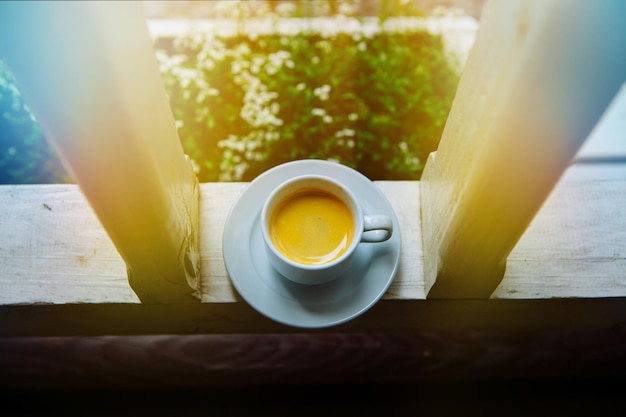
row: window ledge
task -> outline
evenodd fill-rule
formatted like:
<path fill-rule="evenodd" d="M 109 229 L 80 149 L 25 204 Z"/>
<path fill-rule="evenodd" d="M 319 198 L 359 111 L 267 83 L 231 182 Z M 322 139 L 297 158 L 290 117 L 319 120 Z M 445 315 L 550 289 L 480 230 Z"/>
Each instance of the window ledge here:
<path fill-rule="evenodd" d="M 5 237 L 0 252 L 1 275 L 0 280 L 0 304 L 139 303 L 138 299 L 128 285 L 124 263 L 77 186 L 73 185 L 0 186 L 0 229 Z M 509 257 L 505 277 L 491 298 L 498 299 L 540 299 L 582 297 L 626 297 L 626 212 L 626 181 L 578 181 L 565 178 L 553 192 Z M 243 183 L 206 183 L 200 185 L 200 233 L 202 297 L 202 303 L 243 303 L 230 281 L 223 260 L 221 247 L 223 226 L 230 209 L 247 184 Z M 383 300 L 424 300 L 426 296 L 424 287 L 419 182 L 403 181 L 377 181 L 376 185 L 384 192 L 397 212 L 402 234 L 402 251 L 399 271 Z"/>

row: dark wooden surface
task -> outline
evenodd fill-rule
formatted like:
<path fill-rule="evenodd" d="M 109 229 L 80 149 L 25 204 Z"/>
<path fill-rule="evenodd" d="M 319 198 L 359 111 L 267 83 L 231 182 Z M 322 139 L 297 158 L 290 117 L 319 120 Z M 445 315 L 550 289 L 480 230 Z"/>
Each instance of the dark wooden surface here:
<path fill-rule="evenodd" d="M 0 415 L 114 415 L 118 416 L 281 415 L 410 415 L 423 414 L 450 415 L 623 415 L 623 388 L 626 377 L 626 305 L 624 299 L 571 299 L 563 300 L 480 300 L 381 302 L 362 317 L 342 326 L 307 332 L 268 321 L 243 303 L 219 305 L 0 305 Z"/>
<path fill-rule="evenodd" d="M 387 333 L 481 331 L 496 332 L 514 332 L 552 330 L 604 330 L 626 326 L 626 298 L 565 299 L 523 300 L 383 300 L 363 315 L 343 325 L 317 330 L 304 330 L 280 324 L 265 318 L 245 303 L 197 303 L 173 305 L 124 304 L 23 305 L 0 305 L 0 337 L 72 336 L 194 334 L 227 334 L 381 332 Z"/>
<path fill-rule="evenodd" d="M 604 331 L 587 331 L 411 333 L 334 333 L 314 334 L 113 336 L 6 338 L 0 339 L 0 415 L 57 416 L 224 416 L 295 415 L 302 416 L 437 415 L 524 416 L 623 415 L 626 359 L 626 333 L 622 328 Z"/>
<path fill-rule="evenodd" d="M 26 390 L 57 389 L 176 388 L 258 386 L 282 384 L 377 383 L 400 383 L 424 381 L 454 381 L 533 378 L 621 377 L 626 374 L 626 332 L 623 328 L 604 331 L 555 331 L 510 333 L 476 332 L 439 333 L 427 332 L 405 334 L 385 333 L 268 334 L 264 335 L 182 335 L 9 338 L 0 339 L 0 387 Z"/>
<path fill-rule="evenodd" d="M 363 316 L 341 326 L 313 331 L 284 326 L 266 319 L 243 303 L 175 305 L 0 305 L 0 393 L 16 393 L 15 398 L 29 394 L 47 395 L 82 392 L 165 392 L 231 390 L 269 390 L 275 386 L 296 388 L 363 385 L 389 387 L 399 385 L 474 386 L 477 382 L 493 388 L 503 382 L 521 384 L 527 381 L 548 385 L 562 381 L 623 381 L 626 377 L 626 300 L 616 299 L 382 301 Z"/>
<path fill-rule="evenodd" d="M 464 332 L 456 333 L 365 333 L 246 335 L 188 335 L 9 338 L 0 339 L 0 387 L 27 390 L 150 388 L 183 388 L 273 385 L 278 384 L 383 383 L 399 383 L 423 381 L 443 381 L 486 380 L 504 378 L 620 377 L 626 374 L 626 330 L 615 329 L 607 331 L 560 331 L 521 333 Z"/>

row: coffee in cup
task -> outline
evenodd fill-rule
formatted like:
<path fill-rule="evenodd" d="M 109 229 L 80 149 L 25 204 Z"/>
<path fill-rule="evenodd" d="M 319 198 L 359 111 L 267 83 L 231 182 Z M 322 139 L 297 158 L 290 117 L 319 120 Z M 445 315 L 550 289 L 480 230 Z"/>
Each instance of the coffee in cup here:
<path fill-rule="evenodd" d="M 269 221 L 269 232 L 272 243 L 283 255 L 294 262 L 309 265 L 320 265 L 333 261 L 345 253 L 353 239 L 354 233 L 354 223 L 350 209 L 341 199 L 326 191 L 315 188 L 303 188 L 283 198 L 272 212 Z"/>
<path fill-rule="evenodd" d="M 320 284 L 334 279 L 347 270 L 357 246 L 362 242 L 381 242 L 386 240 L 392 235 L 393 225 L 391 220 L 387 215 L 364 216 L 356 198 L 344 185 L 333 179 L 324 176 L 308 175 L 288 180 L 277 188 L 266 201 L 262 213 L 262 232 L 271 264 L 279 273 L 296 282 L 304 284 Z"/>

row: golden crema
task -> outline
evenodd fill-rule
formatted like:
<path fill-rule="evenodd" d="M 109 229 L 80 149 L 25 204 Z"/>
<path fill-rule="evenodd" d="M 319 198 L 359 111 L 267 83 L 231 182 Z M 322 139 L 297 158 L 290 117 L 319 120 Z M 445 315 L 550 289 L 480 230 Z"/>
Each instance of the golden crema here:
<path fill-rule="evenodd" d="M 302 189 L 284 198 L 276 207 L 270 217 L 269 231 L 271 239 L 275 247 L 287 258 L 297 263 L 309 265 L 318 265 L 330 262 L 344 254 L 351 244 L 354 234 L 354 223 L 350 210 L 342 200 L 327 192 L 316 189 Z"/>

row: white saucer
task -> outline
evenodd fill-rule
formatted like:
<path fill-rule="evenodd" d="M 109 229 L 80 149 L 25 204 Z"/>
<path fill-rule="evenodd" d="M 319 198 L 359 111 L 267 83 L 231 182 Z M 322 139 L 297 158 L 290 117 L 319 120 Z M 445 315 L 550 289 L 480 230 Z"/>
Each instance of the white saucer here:
<path fill-rule="evenodd" d="M 392 207 L 382 192 L 369 179 L 353 169 L 336 163 L 319 160 L 302 160 L 287 163 L 268 170 L 252 181 L 231 209 L 225 224 L 223 239 L 223 251 L 226 268 L 233 284 L 242 298 L 260 313 L 274 320 L 288 325 L 305 328 L 320 328 L 339 324 L 355 318 L 367 310 L 383 296 L 396 274 L 400 257 L 401 240 L 398 220 Z M 362 206 L 364 214 L 385 214 L 392 218 L 394 229 L 392 237 L 384 243 L 363 243 L 359 245 L 352 266 L 344 275 L 329 283 L 320 285 L 303 285 L 292 282 L 276 272 L 267 259 L 259 222 L 262 206 L 273 189 L 286 180 L 304 174 L 322 174 L 343 182 L 353 191 Z"/>

